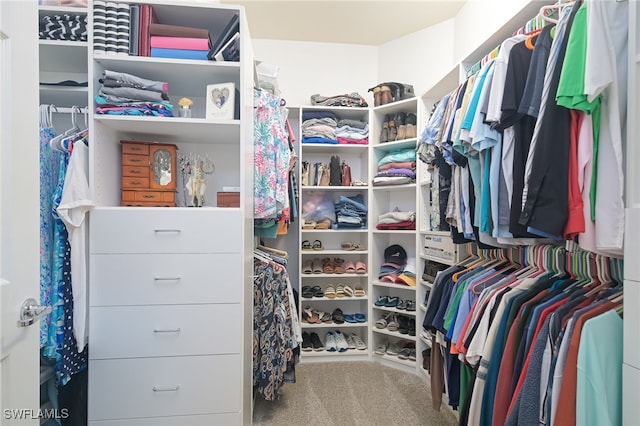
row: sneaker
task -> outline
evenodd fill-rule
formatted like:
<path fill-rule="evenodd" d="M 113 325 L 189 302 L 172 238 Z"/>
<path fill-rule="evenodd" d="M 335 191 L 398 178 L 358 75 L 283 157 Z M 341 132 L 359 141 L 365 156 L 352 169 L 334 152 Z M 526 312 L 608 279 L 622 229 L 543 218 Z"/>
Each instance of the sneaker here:
<path fill-rule="evenodd" d="M 311 337 L 308 332 L 303 332 L 302 335 L 303 340 L 302 345 L 302 351 L 308 352 L 313 350 L 313 345 L 311 341 Z"/>
<path fill-rule="evenodd" d="M 331 352 L 335 352 L 337 349 L 336 343 L 336 339 L 335 335 L 331 332 L 326 333 L 325 344 L 325 350 Z"/>
<path fill-rule="evenodd" d="M 311 343 L 314 351 L 323 351 L 324 349 L 324 345 L 320 339 L 317 333 L 313 332 L 310 335 L 310 337 Z"/>
<path fill-rule="evenodd" d="M 352 334 L 347 336 L 346 335 L 347 346 L 348 344 L 348 349 L 356 349 L 356 345 L 353 337 L 354 335 Z"/>
<path fill-rule="evenodd" d="M 353 333 L 349 336 L 351 338 L 354 343 L 357 350 L 366 350 L 367 348 L 366 344 L 363 341 L 357 334 Z"/>
<path fill-rule="evenodd" d="M 348 344 L 344 335 L 341 331 L 337 330 L 336 330 L 334 334 L 335 340 L 335 344 L 338 351 L 339 352 L 343 352 L 347 351 L 348 347 Z"/>
<path fill-rule="evenodd" d="M 379 355 L 383 355 L 385 354 L 388 347 L 388 343 L 387 341 L 383 341 L 377 345 L 374 352 Z"/>

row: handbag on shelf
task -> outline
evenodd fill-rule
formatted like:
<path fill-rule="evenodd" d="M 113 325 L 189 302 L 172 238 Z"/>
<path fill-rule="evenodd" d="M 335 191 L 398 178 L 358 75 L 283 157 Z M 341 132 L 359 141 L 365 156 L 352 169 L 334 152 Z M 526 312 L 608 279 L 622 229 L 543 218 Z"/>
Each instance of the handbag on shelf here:
<path fill-rule="evenodd" d="M 319 186 L 329 186 L 330 184 L 331 177 L 330 166 L 327 164 L 322 163 L 320 166 L 321 174 L 318 187 Z"/>
<path fill-rule="evenodd" d="M 341 174 L 340 157 L 336 155 L 332 155 L 330 162 L 330 181 L 329 186 L 340 186 L 342 183 Z"/>
<path fill-rule="evenodd" d="M 341 169 L 341 182 L 342 186 L 351 186 L 351 170 L 349 165 L 344 161 L 342 161 L 342 163 L 340 167 Z"/>

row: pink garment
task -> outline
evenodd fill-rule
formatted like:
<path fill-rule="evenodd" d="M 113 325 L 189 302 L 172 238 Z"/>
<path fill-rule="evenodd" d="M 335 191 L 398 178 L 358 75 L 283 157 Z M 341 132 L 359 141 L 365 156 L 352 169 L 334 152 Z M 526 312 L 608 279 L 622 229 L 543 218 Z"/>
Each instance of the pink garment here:
<path fill-rule="evenodd" d="M 367 145 L 368 143 L 368 138 L 361 139 L 357 139 L 342 137 L 337 137 L 338 144 L 350 144 Z"/>
<path fill-rule="evenodd" d="M 209 50 L 209 40 L 202 38 L 171 37 L 165 36 L 150 36 L 150 46 L 153 48 L 181 49 L 186 50 Z"/>
<path fill-rule="evenodd" d="M 408 169 L 415 170 L 416 168 L 416 163 L 414 162 L 392 162 L 394 163 L 389 163 L 379 166 L 377 170 L 382 171 L 390 169 Z"/>

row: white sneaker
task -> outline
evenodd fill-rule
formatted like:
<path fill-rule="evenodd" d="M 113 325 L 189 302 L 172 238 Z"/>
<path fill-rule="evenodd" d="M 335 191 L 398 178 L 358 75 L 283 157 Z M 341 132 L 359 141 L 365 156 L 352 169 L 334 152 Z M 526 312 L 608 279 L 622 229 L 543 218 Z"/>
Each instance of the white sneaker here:
<path fill-rule="evenodd" d="M 348 349 L 356 349 L 356 345 L 354 340 L 353 338 L 353 334 L 351 335 L 346 336 L 347 346 L 348 344 Z"/>
<path fill-rule="evenodd" d="M 325 344 L 325 350 L 331 352 L 335 352 L 337 349 L 336 343 L 336 339 L 335 335 L 331 332 L 326 333 Z"/>
<path fill-rule="evenodd" d="M 367 348 L 366 344 L 363 341 L 357 334 L 353 333 L 349 336 L 352 339 L 354 343 L 357 350 L 366 350 Z"/>
<path fill-rule="evenodd" d="M 347 351 L 348 347 L 348 344 L 345 337 L 341 331 L 337 330 L 335 332 L 335 342 L 338 352 L 343 352 Z"/>

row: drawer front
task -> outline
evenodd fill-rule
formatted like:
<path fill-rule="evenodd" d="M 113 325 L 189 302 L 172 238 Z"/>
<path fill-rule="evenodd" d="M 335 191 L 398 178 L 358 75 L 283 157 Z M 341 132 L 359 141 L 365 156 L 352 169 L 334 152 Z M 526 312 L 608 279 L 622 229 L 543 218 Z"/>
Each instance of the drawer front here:
<path fill-rule="evenodd" d="M 423 254 L 433 257 L 440 258 L 446 260 L 454 260 L 455 258 L 456 249 L 451 238 L 447 236 L 425 234 L 423 237 L 424 246 L 423 250 Z"/>
<path fill-rule="evenodd" d="M 132 358 L 159 356 L 183 356 L 194 355 L 239 354 L 241 347 L 241 308 L 239 304 L 206 305 L 127 306 L 123 307 L 91 307 L 90 335 L 91 359 Z"/>
<path fill-rule="evenodd" d="M 231 413 L 240 411 L 242 372 L 240 355 L 213 355 L 209 356 L 94 360 L 89 362 L 88 412 L 90 420 L 99 420 L 207 414 L 216 413 Z"/>
<path fill-rule="evenodd" d="M 124 154 L 145 155 L 149 155 L 149 144 L 129 143 L 122 143 L 122 153 Z"/>
<path fill-rule="evenodd" d="M 93 421 L 89 423 L 89 426 L 174 426 L 178 425 L 183 426 L 226 426 L 239 425 L 242 423 L 240 413 L 222 413 L 220 414 L 215 414 L 191 416 L 142 418 L 115 420 Z"/>
<path fill-rule="evenodd" d="M 242 215 L 239 210 L 217 209 L 197 209 L 94 209 L 90 214 L 90 230 L 91 240 L 90 249 L 92 253 L 239 253 L 242 247 L 244 233 Z M 211 275 L 215 274 L 216 270 L 211 270 Z"/>
<path fill-rule="evenodd" d="M 144 166 L 148 167 L 150 165 L 148 156 L 141 155 L 137 155 L 123 154 L 122 157 L 122 165 L 125 166 L 140 166 L 138 167 Z"/>
<path fill-rule="evenodd" d="M 150 170 L 148 167 L 139 167 L 133 166 L 123 165 L 122 170 L 122 175 L 126 177 L 133 177 L 148 178 Z"/>
<path fill-rule="evenodd" d="M 149 187 L 149 179 L 141 177 L 130 177 L 122 176 L 122 188 L 146 189 L 150 188 Z"/>
<path fill-rule="evenodd" d="M 90 255 L 90 306 L 144 305 L 204 303 L 240 303 L 242 295 L 242 285 L 239 272 L 242 266 L 242 256 L 238 254 L 131 254 L 127 255 Z"/>

